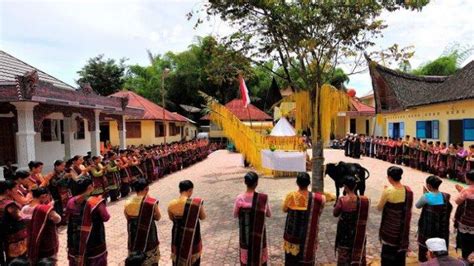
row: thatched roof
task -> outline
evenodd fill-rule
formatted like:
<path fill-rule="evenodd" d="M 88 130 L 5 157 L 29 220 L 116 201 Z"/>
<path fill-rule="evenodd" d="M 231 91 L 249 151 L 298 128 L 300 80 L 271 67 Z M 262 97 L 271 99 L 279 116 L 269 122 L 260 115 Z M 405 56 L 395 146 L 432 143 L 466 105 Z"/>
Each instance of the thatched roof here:
<path fill-rule="evenodd" d="M 474 98 L 474 61 L 471 62 L 452 76 L 417 76 L 393 70 L 380 65 L 367 58 L 369 66 L 375 98 L 377 112 L 396 112 L 417 106 L 468 99 Z"/>

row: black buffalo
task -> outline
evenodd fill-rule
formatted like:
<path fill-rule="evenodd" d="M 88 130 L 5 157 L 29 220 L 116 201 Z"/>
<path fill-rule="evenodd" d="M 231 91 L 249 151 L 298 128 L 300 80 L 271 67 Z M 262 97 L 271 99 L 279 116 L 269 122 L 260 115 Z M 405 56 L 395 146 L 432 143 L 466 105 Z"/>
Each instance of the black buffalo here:
<path fill-rule="evenodd" d="M 336 188 L 336 197 L 339 198 L 339 189 L 343 187 L 343 181 L 345 176 L 353 176 L 357 179 L 357 184 L 356 191 L 358 191 L 360 195 L 364 195 L 366 186 L 365 181 L 370 175 L 368 170 L 357 163 L 348 163 L 340 161 L 338 164 L 330 163 L 326 164 L 325 174 L 330 176 L 334 180 Z"/>

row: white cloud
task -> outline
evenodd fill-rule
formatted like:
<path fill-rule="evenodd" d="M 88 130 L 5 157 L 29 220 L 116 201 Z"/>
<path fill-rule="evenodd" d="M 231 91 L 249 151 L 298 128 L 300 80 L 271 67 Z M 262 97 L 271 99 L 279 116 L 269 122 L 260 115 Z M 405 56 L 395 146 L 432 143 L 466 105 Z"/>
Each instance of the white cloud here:
<path fill-rule="evenodd" d="M 148 60 L 145 49 L 149 49 L 154 53 L 164 53 L 170 50 L 176 52 L 186 49 L 196 36 L 211 34 L 223 36 L 233 31 L 228 25 L 217 18 L 213 18 L 197 29 L 193 29 L 194 22 L 186 20 L 186 13 L 202 5 L 202 0 L 163 0 L 159 1 L 143 0 L 42 0 L 0 0 L 0 45 L 2 49 L 27 62 L 61 79 L 73 84 L 77 76 L 76 71 L 82 67 L 88 58 L 103 53 L 107 57 L 116 58 L 127 57 L 131 64 L 137 63 L 146 64 Z M 413 67 L 439 56 L 447 45 L 456 42 L 467 44 L 474 44 L 473 14 L 473 0 L 434 0 L 421 12 L 403 11 L 384 13 L 382 17 L 389 26 L 384 32 L 384 38 L 377 40 L 375 49 L 385 48 L 395 43 L 405 46 L 414 45 L 416 52 L 412 62 Z M 371 89 L 368 73 L 351 76 L 350 86 L 356 88 L 361 96 Z"/>

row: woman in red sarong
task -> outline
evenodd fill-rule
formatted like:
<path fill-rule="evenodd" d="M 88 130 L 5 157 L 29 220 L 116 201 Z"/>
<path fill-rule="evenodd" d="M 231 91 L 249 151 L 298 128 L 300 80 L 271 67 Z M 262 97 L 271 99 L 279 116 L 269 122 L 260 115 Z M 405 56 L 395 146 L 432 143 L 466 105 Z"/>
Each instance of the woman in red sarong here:
<path fill-rule="evenodd" d="M 51 197 L 47 188 L 43 187 L 32 190 L 33 198 L 30 204 L 23 207 L 21 211 L 23 219 L 26 221 L 28 233 L 28 259 L 32 265 L 36 265 L 41 259 L 46 258 L 55 259 L 58 251 L 59 245 L 57 230 L 56 225 L 61 222 L 61 216 L 54 211 L 54 206 L 51 201 Z"/>
<path fill-rule="evenodd" d="M 335 217 L 340 217 L 337 226 L 336 242 L 335 246 L 338 256 L 337 261 L 338 265 L 366 265 L 366 228 L 370 203 L 368 198 L 364 196 L 359 196 L 354 193 L 357 184 L 355 178 L 351 176 L 346 176 L 343 182 L 346 195 L 339 198 L 335 206 L 333 213 Z"/>
<path fill-rule="evenodd" d="M 315 253 L 318 243 L 319 219 L 324 207 L 325 201 L 325 196 L 320 193 L 314 193 L 307 191 L 310 184 L 310 176 L 306 173 L 298 173 L 296 181 L 299 190 L 288 193 L 283 204 L 283 211 L 287 213 L 284 236 L 285 265 L 315 265 Z"/>
<path fill-rule="evenodd" d="M 180 266 L 184 265 L 191 266 L 195 266 L 200 265 L 202 246 L 200 224 L 200 220 L 204 220 L 206 216 L 203 205 L 203 200 L 197 197 L 191 198 L 194 186 L 190 180 L 185 180 L 180 182 L 179 187 L 180 193 L 180 197 L 171 201 L 168 206 L 168 210 L 169 218 L 173 221 L 172 236 L 172 257 L 173 265 Z"/>
<path fill-rule="evenodd" d="M 440 147 L 440 148 L 437 159 L 436 166 L 436 174 L 441 177 L 445 178 L 447 175 L 447 167 L 448 153 L 448 149 L 445 142 L 443 142 Z"/>
<path fill-rule="evenodd" d="M 27 233 L 26 224 L 20 214 L 21 207 L 14 201 L 12 199 L 11 195 L 17 193 L 17 183 L 11 180 L 6 181 L 0 181 L 0 225 L 2 229 L 0 232 L 0 242 L 2 249 L 0 251 L 5 252 L 6 257 L 5 260 L 7 265 L 12 260 L 16 258 L 22 258 L 26 257 L 27 251 Z"/>
<path fill-rule="evenodd" d="M 68 238 L 67 245 L 69 265 L 74 266 L 78 265 L 101 266 L 107 265 L 107 251 L 105 239 L 105 230 L 104 223 L 110 219 L 104 200 L 101 196 L 90 196 L 94 188 L 91 179 L 87 177 L 80 177 L 77 182 L 77 191 L 78 195 L 70 199 L 67 206 L 66 215 L 68 222 L 67 234 Z"/>
<path fill-rule="evenodd" d="M 447 175 L 449 178 L 450 179 L 455 179 L 456 175 L 455 169 L 456 155 L 456 145 L 454 144 L 450 144 L 448 149 L 447 166 Z"/>
<path fill-rule="evenodd" d="M 234 206 L 234 217 L 239 219 L 240 239 L 240 261 L 241 265 L 250 265 L 254 266 L 267 265 L 268 257 L 268 252 L 266 236 L 265 221 L 265 217 L 271 217 L 271 211 L 268 202 L 268 195 L 261 193 L 257 193 L 255 190 L 258 184 L 258 175 L 254 172 L 248 172 L 244 177 L 247 190 L 236 198 Z"/>

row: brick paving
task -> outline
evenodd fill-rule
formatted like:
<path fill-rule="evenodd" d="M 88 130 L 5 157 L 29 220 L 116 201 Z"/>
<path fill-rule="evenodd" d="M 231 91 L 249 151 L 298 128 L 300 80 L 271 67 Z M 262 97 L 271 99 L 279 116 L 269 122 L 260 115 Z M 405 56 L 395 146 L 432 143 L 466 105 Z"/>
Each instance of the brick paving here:
<path fill-rule="evenodd" d="M 242 178 L 247 169 L 242 166 L 241 154 L 218 151 L 210 155 L 208 159 L 181 171 L 168 176 L 153 184 L 150 188 L 150 194 L 160 200 L 162 219 L 157 222 L 160 242 L 161 260 L 161 265 L 171 265 L 170 258 L 170 239 L 172 222 L 168 219 L 166 211 L 168 202 L 179 195 L 177 185 L 182 179 L 190 179 L 195 183 L 194 195 L 203 198 L 208 217 L 201 225 L 204 250 L 203 249 L 202 265 L 239 265 L 238 256 L 238 228 L 237 221 L 232 216 L 232 210 L 234 198 L 245 189 Z M 389 183 L 386 179 L 386 170 L 391 164 L 371 158 L 364 158 L 357 160 L 350 158 L 344 158 L 343 152 L 339 150 L 325 150 L 326 163 L 341 160 L 360 163 L 370 171 L 371 175 L 367 182 L 366 194 L 371 198 L 371 208 L 369 216 L 367 253 L 369 261 L 378 258 L 380 250 L 378 231 L 380 220 L 380 214 L 375 207 L 384 185 Z M 278 179 L 262 178 L 259 183 L 258 190 L 269 194 L 273 216 L 267 220 L 268 243 L 270 248 L 270 265 L 284 265 L 284 255 L 282 249 L 282 238 L 285 220 L 285 215 L 281 210 L 281 204 L 284 196 L 287 192 L 296 189 L 294 178 L 284 178 Z M 108 209 L 112 218 L 105 224 L 108 250 L 108 259 L 109 265 L 122 265 L 127 253 L 127 237 L 126 222 L 123 212 L 124 200 L 113 203 L 108 203 Z M 332 216 L 333 202 L 327 204 L 321 218 L 321 222 L 317 255 L 318 264 L 331 264 L 335 263 L 334 246 L 337 219 Z M 424 180 L 429 175 L 403 166 L 405 172 L 402 181 L 411 187 L 415 195 L 415 200 L 421 196 Z M 60 250 L 58 255 L 59 265 L 67 265 L 66 244 L 66 228 L 60 228 Z M 420 211 L 415 210 L 412 221 L 411 238 L 411 249 L 416 252 L 416 226 Z M 444 181 L 440 190 L 456 195 L 454 183 L 450 181 Z M 334 185 L 330 177 L 325 178 L 325 191 L 334 192 Z M 450 245 L 455 244 L 452 240 Z"/>

